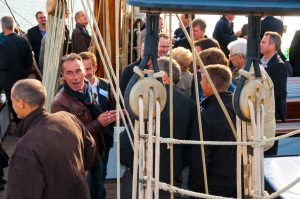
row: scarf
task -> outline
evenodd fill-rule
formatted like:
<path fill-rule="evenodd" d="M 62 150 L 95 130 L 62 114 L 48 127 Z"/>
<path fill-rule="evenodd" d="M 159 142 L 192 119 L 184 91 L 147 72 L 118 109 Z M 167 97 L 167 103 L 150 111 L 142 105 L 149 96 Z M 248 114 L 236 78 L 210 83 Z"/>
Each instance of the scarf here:
<path fill-rule="evenodd" d="M 76 98 L 88 108 L 94 120 L 97 119 L 98 116 L 103 113 L 103 112 L 97 103 L 96 104 L 95 98 L 92 94 L 91 86 L 87 80 L 84 80 L 84 90 L 83 92 L 75 91 L 70 88 L 66 82 L 64 82 L 63 86 L 65 90 L 68 95 Z"/>

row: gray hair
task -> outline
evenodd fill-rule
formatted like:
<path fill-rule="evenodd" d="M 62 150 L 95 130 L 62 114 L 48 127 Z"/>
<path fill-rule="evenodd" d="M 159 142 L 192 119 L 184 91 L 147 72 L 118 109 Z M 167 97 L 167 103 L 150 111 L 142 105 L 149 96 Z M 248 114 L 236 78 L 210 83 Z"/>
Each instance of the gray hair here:
<path fill-rule="evenodd" d="M 15 24 L 13 17 L 9 16 L 5 16 L 1 18 L 1 23 L 2 27 L 12 31 L 14 30 Z"/>
<path fill-rule="evenodd" d="M 18 100 L 19 99 L 23 100 L 23 101 L 31 106 L 33 106 L 37 105 L 40 107 L 42 107 L 44 105 L 47 94 L 44 85 L 39 80 L 33 79 L 24 79 L 16 82 L 12 88 L 11 93 L 14 98 Z"/>
<path fill-rule="evenodd" d="M 247 56 L 247 40 L 245 39 L 239 39 L 234 41 L 233 41 L 228 44 L 228 49 L 234 54 L 239 54 L 243 56 L 245 59 Z"/>
<path fill-rule="evenodd" d="M 181 70 L 179 64 L 173 59 L 172 58 L 172 63 L 173 79 L 173 83 L 176 84 L 177 84 L 177 83 L 181 78 Z M 160 71 L 164 71 L 165 72 L 170 76 L 169 74 L 170 74 L 169 68 L 170 58 L 166 57 L 161 57 L 163 58 L 158 59 L 158 66 L 160 70 Z"/>

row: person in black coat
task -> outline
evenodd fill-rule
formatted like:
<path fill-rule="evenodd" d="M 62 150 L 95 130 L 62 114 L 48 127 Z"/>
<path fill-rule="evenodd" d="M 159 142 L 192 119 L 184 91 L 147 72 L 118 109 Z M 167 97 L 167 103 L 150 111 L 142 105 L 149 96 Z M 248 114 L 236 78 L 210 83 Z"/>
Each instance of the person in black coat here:
<path fill-rule="evenodd" d="M 277 120 L 285 120 L 287 115 L 287 107 L 286 103 L 287 91 L 287 69 L 285 64 L 277 53 L 280 48 L 281 43 L 281 39 L 280 35 L 276 32 L 266 32 L 263 37 L 260 44 L 260 50 L 263 55 L 260 61 L 263 67 L 265 67 L 266 71 L 272 80 L 274 85 L 275 103 L 276 110 L 275 111 L 275 116 Z"/>
<path fill-rule="evenodd" d="M 195 103 L 186 97 L 173 86 L 174 91 L 173 96 L 173 106 L 174 116 L 173 120 L 174 138 L 176 139 L 187 140 L 191 138 L 191 135 L 194 130 L 196 117 L 196 107 Z M 122 198 L 131 198 L 132 180 L 133 156 L 133 152 L 126 132 L 121 133 L 121 164 L 127 167 L 125 175 L 122 179 Z M 165 107 L 161 114 L 161 137 L 168 138 L 170 137 L 170 130 L 169 89 L 169 85 L 170 81 L 169 76 L 169 58 L 162 58 L 158 60 L 159 69 L 167 74 L 162 78 L 166 87 L 167 97 L 167 102 Z M 179 186 L 181 183 L 180 179 L 182 170 L 187 164 L 186 154 L 187 150 L 187 145 L 174 145 L 174 185 Z M 170 156 L 167 144 L 161 144 L 160 153 L 160 181 L 168 183 L 170 182 Z M 174 60 L 172 65 L 173 71 L 173 77 L 174 85 L 180 79 L 180 68 Z M 170 198 L 169 194 L 165 192 L 160 192 L 160 198 Z"/>
<path fill-rule="evenodd" d="M 236 197 L 236 146 L 228 146 L 208 145 L 204 147 L 206 170 L 208 181 L 208 190 L 209 194 L 227 197 Z M 228 122 L 206 78 L 206 76 L 202 75 L 201 85 L 202 85 L 203 92 L 206 97 L 201 104 L 203 139 L 205 141 L 235 141 L 235 138 Z M 231 71 L 227 66 L 219 65 L 211 65 L 206 67 L 206 68 L 228 112 L 233 124 L 235 124 L 235 113 L 232 104 L 232 93 L 227 92 L 231 81 Z M 189 188 L 193 191 L 205 193 L 204 178 L 202 163 L 201 149 L 200 145 L 193 145 L 190 150 L 189 155 L 190 170 L 189 181 Z M 199 131 L 194 131 L 193 139 L 199 141 L 200 139 Z"/>
<path fill-rule="evenodd" d="M 32 66 L 33 60 L 31 47 L 29 41 L 25 38 L 18 35 L 14 32 L 14 21 L 12 17 L 8 16 L 1 17 L 1 23 L 5 38 L 0 44 L 0 88 L 4 89 L 10 110 L 13 114 L 14 120 L 17 124 L 20 121 L 14 111 L 12 105 L 10 96 L 10 92 L 13 85 L 18 80 L 27 78 L 29 76 Z"/>
<path fill-rule="evenodd" d="M 293 76 L 300 76 L 300 30 L 298 30 L 296 31 L 290 46 L 289 55 L 289 61 L 292 67 L 293 71 Z"/>
<path fill-rule="evenodd" d="M 180 23 L 179 24 L 179 28 L 178 28 L 174 31 L 174 35 L 172 41 L 174 48 L 182 46 L 181 45 L 181 41 L 186 37 Z M 181 17 L 180 16 L 182 22 L 185 27 L 188 34 L 190 34 L 190 21 L 189 14 L 182 14 Z M 193 13 L 191 16 L 192 21 L 193 20 L 195 16 Z"/>
<path fill-rule="evenodd" d="M 39 65 L 39 58 L 40 52 L 41 42 L 43 38 L 46 33 L 46 18 L 45 14 L 41 11 L 38 11 L 36 14 L 36 18 L 38 22 L 38 25 L 33 27 L 28 30 L 27 37 L 29 39 L 32 49 L 34 53 L 36 63 Z"/>
<path fill-rule="evenodd" d="M 219 43 L 222 51 L 223 51 L 227 58 L 228 58 L 229 54 L 229 51 L 227 47 L 229 43 L 235 40 L 240 36 L 241 32 L 241 31 L 234 33 L 233 26 L 234 26 L 232 21 L 234 20 L 235 16 L 236 15 L 223 15 L 221 19 L 216 23 L 213 33 L 213 38 L 216 39 Z"/>
<path fill-rule="evenodd" d="M 91 41 L 91 37 L 88 32 L 86 28 L 86 27 L 88 23 L 88 19 L 83 10 L 76 12 L 75 16 L 76 26 L 72 33 L 72 42 L 71 44 L 72 48 L 72 52 L 77 53 L 84 52 L 88 51 L 89 46 L 90 48 Z"/>
<path fill-rule="evenodd" d="M 262 39 L 265 33 L 265 32 L 269 31 L 276 32 L 281 36 L 283 35 L 283 31 L 284 27 L 283 28 L 283 23 L 280 19 L 276 18 L 273 16 L 266 16 L 261 22 L 261 31 L 260 38 Z"/>

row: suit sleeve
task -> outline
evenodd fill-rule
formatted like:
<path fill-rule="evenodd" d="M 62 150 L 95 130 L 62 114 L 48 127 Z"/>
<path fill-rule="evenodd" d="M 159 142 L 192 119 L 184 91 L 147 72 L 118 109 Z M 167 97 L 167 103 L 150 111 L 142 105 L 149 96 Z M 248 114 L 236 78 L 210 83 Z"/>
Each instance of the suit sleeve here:
<path fill-rule="evenodd" d="M 28 70 L 30 71 L 32 67 L 33 63 L 33 56 L 31 47 L 29 41 L 25 38 L 24 38 L 27 44 L 27 52 L 26 65 Z"/>
<path fill-rule="evenodd" d="M 39 45 L 35 44 L 35 38 L 34 29 L 30 29 L 29 31 L 28 29 L 27 37 L 29 41 L 33 51 L 35 52 L 39 50 Z"/>

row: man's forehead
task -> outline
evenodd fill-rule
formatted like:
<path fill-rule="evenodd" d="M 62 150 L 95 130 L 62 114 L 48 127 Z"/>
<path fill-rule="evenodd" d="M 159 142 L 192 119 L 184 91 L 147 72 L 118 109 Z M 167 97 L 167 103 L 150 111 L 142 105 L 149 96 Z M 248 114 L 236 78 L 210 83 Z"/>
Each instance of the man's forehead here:
<path fill-rule="evenodd" d="M 79 69 L 82 67 L 83 67 L 83 63 L 79 60 L 68 60 L 64 62 L 63 65 L 63 69 L 67 71 Z"/>

